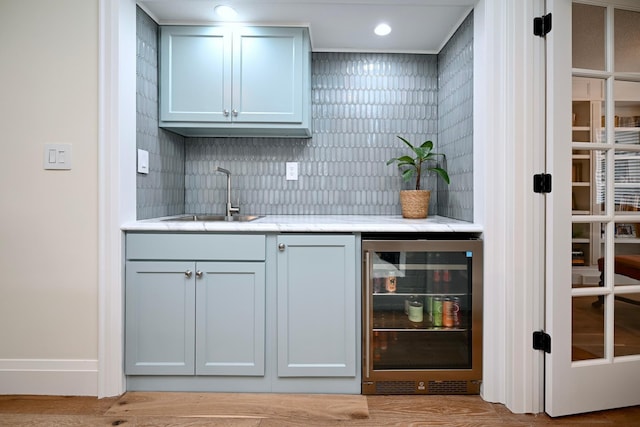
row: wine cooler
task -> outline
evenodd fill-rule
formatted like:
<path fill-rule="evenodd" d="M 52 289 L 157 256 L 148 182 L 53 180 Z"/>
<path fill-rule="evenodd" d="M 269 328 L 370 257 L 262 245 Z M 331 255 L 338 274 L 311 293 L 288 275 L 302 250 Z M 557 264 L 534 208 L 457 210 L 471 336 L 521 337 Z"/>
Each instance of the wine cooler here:
<path fill-rule="evenodd" d="M 477 239 L 455 240 L 388 240 L 363 238 L 362 248 L 363 254 L 363 351 L 362 394 L 479 394 L 482 377 L 482 241 Z"/>

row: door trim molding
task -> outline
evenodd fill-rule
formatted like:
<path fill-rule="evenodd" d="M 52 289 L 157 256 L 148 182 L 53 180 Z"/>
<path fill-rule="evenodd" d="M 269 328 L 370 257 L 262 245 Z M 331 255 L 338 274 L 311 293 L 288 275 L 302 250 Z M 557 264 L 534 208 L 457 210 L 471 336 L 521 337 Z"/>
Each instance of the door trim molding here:
<path fill-rule="evenodd" d="M 123 266 L 124 242 L 121 226 L 124 222 L 135 219 L 136 194 L 135 157 L 136 132 L 135 128 L 136 42 L 136 6 L 134 0 L 123 0 L 117 1 L 99 0 L 99 69 L 98 191 L 98 370 L 97 393 L 99 398 L 122 394 L 125 390 L 125 381 L 123 369 L 123 302 L 124 271 Z"/>
<path fill-rule="evenodd" d="M 484 317 L 484 376 L 482 396 L 485 400 L 503 403 L 514 413 L 542 412 L 543 357 L 531 348 L 531 331 L 542 328 L 543 314 L 543 248 L 541 237 L 544 215 L 541 195 L 533 195 L 531 176 L 544 168 L 544 113 L 544 97 L 540 95 L 540 75 L 544 70 L 532 31 L 522 30 L 531 27 L 533 17 L 542 10 L 542 0 L 531 2 L 498 1 L 480 1 L 475 10 L 474 56 L 485 60 L 476 61 L 474 71 L 474 139 L 477 147 L 474 165 L 478 181 L 474 186 L 475 206 L 481 207 L 474 221 L 484 225 L 485 262 Z"/>

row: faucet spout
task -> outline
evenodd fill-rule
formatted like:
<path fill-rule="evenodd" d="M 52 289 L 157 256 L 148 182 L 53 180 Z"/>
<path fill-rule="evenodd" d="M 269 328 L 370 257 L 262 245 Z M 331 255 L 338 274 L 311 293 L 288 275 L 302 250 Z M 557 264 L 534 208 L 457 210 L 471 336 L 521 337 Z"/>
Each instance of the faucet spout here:
<path fill-rule="evenodd" d="M 231 218 L 233 213 L 240 213 L 240 207 L 233 207 L 231 201 L 231 172 L 228 170 L 218 166 L 216 169 L 216 171 L 226 174 L 227 178 L 227 186 L 226 209 L 225 216 L 229 221 Z"/>
<path fill-rule="evenodd" d="M 228 170 L 218 166 L 216 169 L 219 173 L 220 172 L 224 173 L 228 176 L 232 175 L 230 174 L 232 173 Z"/>

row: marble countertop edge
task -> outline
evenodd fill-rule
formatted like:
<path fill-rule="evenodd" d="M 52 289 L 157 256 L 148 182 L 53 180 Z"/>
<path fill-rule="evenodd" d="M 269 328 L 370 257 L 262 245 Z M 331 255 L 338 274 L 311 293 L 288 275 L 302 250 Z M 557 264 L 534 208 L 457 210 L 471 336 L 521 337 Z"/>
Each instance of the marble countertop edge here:
<path fill-rule="evenodd" d="M 362 232 L 442 232 L 479 233 L 483 231 L 482 225 L 439 216 L 434 216 L 423 219 L 405 219 L 400 216 L 368 215 L 268 215 L 250 222 L 234 222 L 216 221 L 212 222 L 194 221 L 170 221 L 185 215 L 172 216 L 134 221 L 123 224 L 121 228 L 124 231 L 194 232 L 347 232 L 351 233 Z"/>

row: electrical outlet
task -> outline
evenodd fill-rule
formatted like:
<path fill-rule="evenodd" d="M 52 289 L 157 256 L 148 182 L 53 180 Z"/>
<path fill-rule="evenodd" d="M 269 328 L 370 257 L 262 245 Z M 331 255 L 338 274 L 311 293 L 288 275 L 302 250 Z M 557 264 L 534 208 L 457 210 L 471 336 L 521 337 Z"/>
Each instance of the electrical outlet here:
<path fill-rule="evenodd" d="M 137 172 L 143 174 L 148 174 L 149 172 L 149 152 L 145 150 L 138 149 L 137 152 Z"/>
<path fill-rule="evenodd" d="M 298 180 L 298 163 L 296 162 L 286 162 L 286 180 Z"/>

